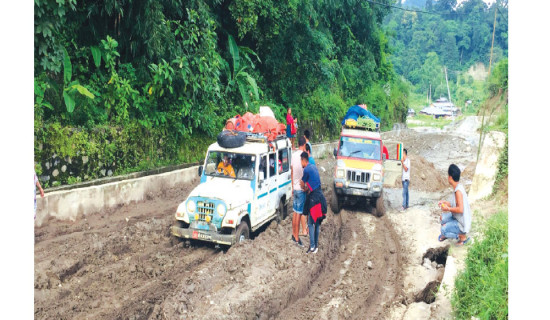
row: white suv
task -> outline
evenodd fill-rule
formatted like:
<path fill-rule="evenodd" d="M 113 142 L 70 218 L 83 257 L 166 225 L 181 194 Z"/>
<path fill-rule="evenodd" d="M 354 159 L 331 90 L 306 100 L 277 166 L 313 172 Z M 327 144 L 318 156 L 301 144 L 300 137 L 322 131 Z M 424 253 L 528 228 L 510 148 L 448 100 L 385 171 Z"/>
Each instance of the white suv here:
<path fill-rule="evenodd" d="M 262 226 L 274 219 L 279 222 L 284 219 L 287 213 L 286 207 L 291 196 L 291 141 L 285 137 L 280 137 L 270 143 L 264 139 L 247 139 L 242 146 L 235 148 L 223 148 L 217 143 L 213 143 L 208 149 L 204 166 L 199 166 L 200 183 L 178 207 L 175 216 L 178 224 L 171 227 L 171 234 L 177 237 L 207 241 L 227 245 L 231 245 L 249 238 L 251 231 L 255 231 Z M 234 172 L 234 177 L 219 172 L 218 167 L 226 156 Z"/>

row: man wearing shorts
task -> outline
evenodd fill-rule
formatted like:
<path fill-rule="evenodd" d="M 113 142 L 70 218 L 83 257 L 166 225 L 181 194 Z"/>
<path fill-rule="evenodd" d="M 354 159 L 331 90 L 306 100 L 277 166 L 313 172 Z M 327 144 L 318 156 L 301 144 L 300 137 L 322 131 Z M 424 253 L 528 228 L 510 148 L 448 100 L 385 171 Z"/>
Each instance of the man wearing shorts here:
<path fill-rule="evenodd" d="M 291 160 L 291 174 L 292 178 L 293 200 L 293 205 L 292 234 L 292 241 L 301 247 L 304 247 L 299 237 L 300 222 L 303 220 L 303 229 L 305 229 L 306 221 L 306 217 L 303 213 L 304 206 L 306 197 L 306 193 L 301 188 L 300 184 L 303 174 L 303 168 L 301 162 L 301 153 L 305 151 L 306 142 L 304 137 L 300 137 L 298 141 L 299 147 L 292 155 Z M 307 234 L 307 230 L 303 230 L 303 234 Z"/>

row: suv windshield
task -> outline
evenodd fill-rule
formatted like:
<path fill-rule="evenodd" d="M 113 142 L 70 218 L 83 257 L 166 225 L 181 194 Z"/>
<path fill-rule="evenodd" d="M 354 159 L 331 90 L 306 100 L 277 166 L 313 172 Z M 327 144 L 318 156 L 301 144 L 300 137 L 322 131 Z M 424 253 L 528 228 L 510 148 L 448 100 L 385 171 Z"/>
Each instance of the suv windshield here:
<path fill-rule="evenodd" d="M 256 157 L 252 155 L 234 153 L 217 151 L 209 151 L 205 168 L 205 174 L 209 176 L 224 177 L 248 180 L 252 180 L 254 177 L 254 170 Z"/>
<path fill-rule="evenodd" d="M 345 137 L 341 137 L 338 155 L 345 157 L 351 157 L 374 160 L 381 160 L 380 147 L 380 140 L 373 140 L 365 138 Z"/>

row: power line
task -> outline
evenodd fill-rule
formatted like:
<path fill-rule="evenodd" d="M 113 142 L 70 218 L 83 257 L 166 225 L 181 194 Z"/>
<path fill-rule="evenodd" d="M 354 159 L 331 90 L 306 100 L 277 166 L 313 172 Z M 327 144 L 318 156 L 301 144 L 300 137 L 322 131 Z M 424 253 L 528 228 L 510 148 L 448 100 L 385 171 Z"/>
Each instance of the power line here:
<path fill-rule="evenodd" d="M 445 13 L 430 11 L 420 10 L 416 10 L 404 8 L 402 7 L 389 4 L 381 3 L 370 0 L 364 0 L 366 1 L 373 4 L 378 5 L 389 7 L 397 9 L 404 11 L 420 13 L 424 13 L 428 14 L 444 16 L 442 15 L 449 15 L 453 14 L 458 15 L 464 15 L 464 13 L 453 12 L 451 13 Z"/>
<path fill-rule="evenodd" d="M 507 21 L 506 22 L 508 26 L 508 21 L 506 17 L 504 15 L 500 10 L 498 5 L 495 4 L 497 11 L 501 14 L 502 18 L 503 18 Z"/>

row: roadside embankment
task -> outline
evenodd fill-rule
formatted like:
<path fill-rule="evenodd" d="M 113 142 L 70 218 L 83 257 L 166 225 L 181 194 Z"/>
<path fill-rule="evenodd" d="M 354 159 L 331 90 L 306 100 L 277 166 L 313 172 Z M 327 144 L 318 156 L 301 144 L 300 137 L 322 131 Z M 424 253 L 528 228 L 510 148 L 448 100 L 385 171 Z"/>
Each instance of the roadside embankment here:
<path fill-rule="evenodd" d="M 156 194 L 168 189 L 192 183 L 194 179 L 198 178 L 198 166 L 192 166 L 187 168 L 174 170 L 158 174 L 148 175 L 144 173 L 136 173 L 128 176 L 128 178 L 120 177 L 96 180 L 86 183 L 81 186 L 63 187 L 56 190 L 47 191 L 44 198 L 37 197 L 37 209 L 36 226 L 42 226 L 50 219 L 75 221 L 78 217 L 85 216 L 107 209 L 144 200 L 148 194 Z M 314 158 L 322 158 L 330 154 L 337 143 L 330 142 L 313 145 Z"/>

